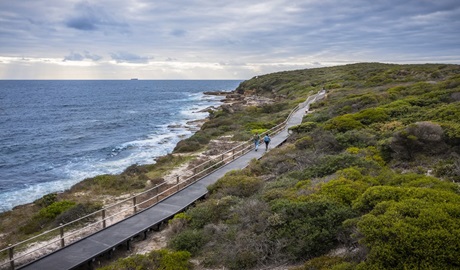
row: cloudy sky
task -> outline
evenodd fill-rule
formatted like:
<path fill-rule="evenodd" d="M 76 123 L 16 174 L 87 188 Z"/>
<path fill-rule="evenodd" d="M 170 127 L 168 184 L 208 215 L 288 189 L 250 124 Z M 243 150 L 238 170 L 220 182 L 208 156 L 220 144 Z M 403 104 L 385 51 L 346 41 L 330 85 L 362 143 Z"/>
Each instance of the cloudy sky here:
<path fill-rule="evenodd" d="M 249 0 L 243 1 L 209 0 L 0 0 L 0 79 L 128 79 L 134 77 L 142 79 L 249 79 L 253 76 L 278 71 L 336 65 L 361 62 L 412 63 L 460 63 L 460 0 Z"/>

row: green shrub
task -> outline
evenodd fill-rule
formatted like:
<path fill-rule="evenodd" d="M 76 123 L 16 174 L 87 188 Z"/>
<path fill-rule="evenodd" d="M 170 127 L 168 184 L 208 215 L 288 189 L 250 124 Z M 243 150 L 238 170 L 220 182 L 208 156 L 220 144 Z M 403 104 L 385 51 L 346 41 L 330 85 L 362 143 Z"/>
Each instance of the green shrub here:
<path fill-rule="evenodd" d="M 317 160 L 314 165 L 307 168 L 303 171 L 302 178 L 307 179 L 317 177 L 322 177 L 333 174 L 339 170 L 355 166 L 361 167 L 367 170 L 378 170 L 381 166 L 378 162 L 371 159 L 363 158 L 354 154 L 345 153 L 337 155 L 330 155 L 324 156 Z"/>
<path fill-rule="evenodd" d="M 289 108 L 289 104 L 285 102 L 276 102 L 278 103 L 269 104 L 265 104 L 261 106 L 261 112 L 267 114 L 271 114 L 279 112 L 285 110 Z"/>
<path fill-rule="evenodd" d="M 260 133 L 269 129 L 276 125 L 275 123 L 271 122 L 261 121 L 257 121 L 259 122 L 250 122 L 245 124 L 244 128 L 247 130 L 257 130 L 255 131 L 263 130 L 258 133 Z"/>
<path fill-rule="evenodd" d="M 102 204 L 97 203 L 93 202 L 88 202 L 84 203 L 80 203 L 72 207 L 58 215 L 53 222 L 54 226 L 59 226 L 57 225 L 68 223 L 77 219 L 95 212 L 101 209 L 102 209 Z M 84 219 L 79 222 L 85 222 L 90 221 L 95 219 L 94 215 L 93 217 Z"/>
<path fill-rule="evenodd" d="M 354 216 L 354 212 L 348 207 L 328 201 L 294 202 L 286 200 L 280 200 L 272 203 L 272 211 L 279 214 L 282 222 L 279 222 L 270 229 L 270 238 L 274 241 L 280 241 L 287 244 L 282 251 L 286 257 L 295 260 L 314 257 L 323 254 L 331 249 L 338 243 L 337 236 L 341 230 L 343 221 Z"/>
<path fill-rule="evenodd" d="M 213 119 L 204 123 L 202 127 L 202 130 L 206 130 L 216 128 L 218 128 L 222 126 L 230 126 L 234 123 L 233 122 L 230 118 L 220 118 L 218 119 Z"/>
<path fill-rule="evenodd" d="M 171 270 L 187 270 L 192 269 L 192 265 L 189 261 L 191 257 L 191 253 L 184 251 L 180 251 L 174 252 L 164 249 L 156 250 L 144 255 L 138 254 L 125 258 L 121 258 L 107 266 L 97 269 L 102 270 Z"/>
<path fill-rule="evenodd" d="M 202 230 L 192 229 L 187 229 L 172 237 L 174 238 L 170 240 L 169 244 L 172 248 L 178 251 L 188 251 L 193 255 L 197 254 L 206 243 L 207 239 L 206 235 L 204 234 Z"/>
<path fill-rule="evenodd" d="M 208 144 L 211 138 L 211 136 L 203 131 L 200 131 L 196 133 L 191 137 L 186 139 L 179 142 L 174 149 L 173 152 L 177 152 L 181 153 L 186 152 L 193 152 L 198 150 L 202 148 L 207 144 Z"/>
<path fill-rule="evenodd" d="M 418 108 L 414 106 L 411 105 L 411 104 L 404 100 L 397 100 L 393 102 L 382 106 L 380 107 L 384 108 L 386 113 L 391 117 L 398 118 L 411 113 L 415 112 Z"/>
<path fill-rule="evenodd" d="M 347 148 L 353 146 L 357 147 L 364 148 L 368 146 L 376 145 L 376 136 L 372 130 L 368 129 L 363 129 L 359 130 L 351 130 L 341 133 L 336 134 L 335 137 L 337 141 L 343 148 Z"/>
<path fill-rule="evenodd" d="M 155 267 L 155 263 L 151 261 L 148 255 L 136 254 L 125 258 L 121 258 L 107 266 L 99 268 L 97 269 L 102 270 L 131 270 L 133 269 L 137 270 L 158 269 L 156 268 Z"/>
<path fill-rule="evenodd" d="M 195 141 L 187 141 L 183 140 L 178 143 L 174 149 L 174 152 L 179 153 L 181 153 L 194 152 L 199 150 L 203 147 L 199 142 Z"/>
<path fill-rule="evenodd" d="M 460 240 L 460 207 L 459 203 L 445 202 L 441 199 L 435 202 L 422 199 L 409 199 L 401 201 L 389 201 L 381 203 L 370 213 L 362 217 L 358 224 L 358 228 L 364 237 L 362 241 L 369 249 L 369 253 L 365 262 L 359 269 L 460 269 L 460 257 L 458 253 Z"/>
<path fill-rule="evenodd" d="M 71 208 L 75 206 L 76 204 L 75 202 L 67 201 L 63 201 L 55 202 L 50 205 L 46 207 L 41 209 L 38 214 L 39 217 L 42 218 L 50 220 L 53 219 L 62 213 Z"/>
<path fill-rule="evenodd" d="M 365 126 L 362 123 L 355 119 L 353 115 L 349 114 L 345 114 L 345 115 L 338 116 L 331 119 L 325 123 L 324 128 L 327 130 L 335 130 L 341 132 L 345 132 L 349 130 L 360 129 L 361 129 Z"/>
<path fill-rule="evenodd" d="M 122 173 L 123 174 L 125 174 L 129 176 L 134 176 L 144 174 L 148 172 L 147 168 L 144 166 L 140 166 L 137 164 L 133 164 L 125 169 Z"/>
<path fill-rule="evenodd" d="M 99 175 L 93 178 L 93 185 L 97 185 L 101 187 L 102 189 L 111 188 L 114 186 L 117 186 L 116 182 L 118 182 L 118 176 L 116 175 L 112 175 L 106 174 L 104 175 Z"/>
<path fill-rule="evenodd" d="M 25 234 L 32 234 L 37 233 L 46 228 L 52 224 L 55 224 L 55 226 L 58 226 L 60 222 L 55 220 L 61 214 L 75 206 L 76 204 L 75 202 L 67 201 L 59 201 L 51 204 L 43 208 L 37 213 L 28 220 L 27 220 L 25 224 L 19 227 L 19 231 Z"/>
<path fill-rule="evenodd" d="M 267 129 L 263 128 L 259 129 L 253 129 L 249 132 L 253 135 L 258 134 L 260 135 L 261 134 L 265 134 L 267 131 Z"/>
<path fill-rule="evenodd" d="M 314 258 L 308 261 L 302 266 L 301 267 L 289 268 L 292 270 L 327 270 L 331 269 L 336 270 L 353 270 L 352 265 L 351 263 L 347 263 L 344 258 L 339 257 L 323 256 L 319 256 L 321 257 Z"/>
<path fill-rule="evenodd" d="M 256 177 L 252 177 L 243 175 L 237 175 L 227 174 L 221 178 L 215 183 L 209 186 L 208 189 L 211 193 L 220 192 L 223 196 L 232 195 L 230 196 L 246 197 L 250 196 L 258 192 L 262 184 L 262 180 Z"/>
<path fill-rule="evenodd" d="M 372 93 L 366 93 L 368 94 L 358 95 L 359 96 L 349 95 L 347 96 L 336 106 L 341 107 L 341 111 L 347 111 L 354 112 L 367 108 L 376 104 L 378 104 L 379 98 L 376 94 Z"/>
<path fill-rule="evenodd" d="M 315 145 L 314 146 L 314 142 L 312 138 L 313 137 L 308 136 L 304 136 L 294 142 L 296 149 L 302 150 L 307 149 L 313 149 Z"/>
<path fill-rule="evenodd" d="M 57 201 L 57 194 L 55 193 L 52 193 L 45 195 L 41 198 L 35 201 L 34 203 L 42 207 L 46 207 Z"/>
<path fill-rule="evenodd" d="M 351 206 L 352 202 L 356 199 L 368 188 L 368 184 L 361 181 L 353 181 L 342 177 L 337 179 L 333 180 L 321 185 L 319 191 L 314 196 L 323 196 L 330 200 L 349 206 Z"/>
<path fill-rule="evenodd" d="M 406 86 L 397 86 L 388 89 L 387 92 L 390 96 L 392 99 L 396 99 L 400 97 L 405 96 L 407 91 L 406 91 L 408 87 Z"/>
<path fill-rule="evenodd" d="M 385 173 L 384 175 L 376 177 L 381 184 L 393 186 L 412 187 L 423 187 L 432 189 L 450 191 L 455 193 L 459 193 L 459 188 L 456 184 L 440 180 L 434 177 L 413 173 L 400 174 L 394 173 Z"/>
<path fill-rule="evenodd" d="M 450 191 L 439 190 L 424 188 L 406 187 L 380 186 L 375 186 L 367 189 L 353 204 L 353 208 L 363 212 L 371 211 L 375 206 L 382 202 L 389 201 L 399 201 L 411 198 L 416 199 L 423 199 L 434 203 L 437 202 L 460 203 L 460 196 Z"/>
<path fill-rule="evenodd" d="M 452 158 L 440 161 L 434 166 L 434 171 L 435 175 L 439 177 L 446 178 L 457 183 L 460 182 L 460 159 L 457 154 L 453 156 L 455 157 Z"/>
<path fill-rule="evenodd" d="M 420 152 L 428 154 L 434 154 L 445 150 L 445 146 L 443 140 L 443 130 L 438 124 L 430 122 L 419 122 L 410 125 L 405 129 L 396 133 L 393 137 L 390 144 L 391 149 L 394 151 L 397 157 L 404 159 L 412 160 L 415 156 L 416 153 Z"/>
<path fill-rule="evenodd" d="M 289 130 L 291 130 L 298 133 L 304 133 L 312 131 L 313 129 L 317 127 L 317 123 L 313 122 L 305 122 L 295 126 L 289 128 Z"/>
<path fill-rule="evenodd" d="M 201 229 L 207 224 L 217 222 L 221 219 L 225 219 L 228 217 L 230 208 L 234 205 L 238 203 L 240 199 L 236 197 L 230 196 L 226 196 L 219 199 L 215 199 L 211 198 L 197 205 L 196 207 L 192 208 L 185 213 L 190 218 L 189 223 L 191 228 L 197 229 Z"/>
<path fill-rule="evenodd" d="M 460 145 L 460 123 L 452 122 L 445 122 L 440 124 L 444 132 L 444 141 L 448 144 L 455 147 L 459 147 Z"/>
<path fill-rule="evenodd" d="M 156 252 L 155 251 L 150 253 L 153 258 L 158 257 L 159 265 L 158 269 L 165 270 L 187 270 L 193 268 L 189 261 L 191 257 L 190 253 L 186 251 L 181 251 L 173 252 L 166 250 L 160 250 Z"/>
<path fill-rule="evenodd" d="M 382 108 L 370 108 L 359 112 L 352 116 L 363 124 L 368 125 L 373 123 L 382 122 L 389 120 L 389 116 L 386 111 Z"/>

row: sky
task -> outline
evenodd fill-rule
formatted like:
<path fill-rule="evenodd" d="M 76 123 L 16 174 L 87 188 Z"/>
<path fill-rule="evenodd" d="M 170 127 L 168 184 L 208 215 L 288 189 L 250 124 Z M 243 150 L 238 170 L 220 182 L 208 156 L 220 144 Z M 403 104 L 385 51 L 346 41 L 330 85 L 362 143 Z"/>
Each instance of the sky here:
<path fill-rule="evenodd" d="M 14 0 L 0 0 L 0 79 L 248 79 L 254 76 L 280 71 L 331 66 L 362 62 L 377 62 L 402 64 L 425 63 L 449 63 L 460 64 L 460 0 L 263 0 L 228 1 L 224 0 Z"/>

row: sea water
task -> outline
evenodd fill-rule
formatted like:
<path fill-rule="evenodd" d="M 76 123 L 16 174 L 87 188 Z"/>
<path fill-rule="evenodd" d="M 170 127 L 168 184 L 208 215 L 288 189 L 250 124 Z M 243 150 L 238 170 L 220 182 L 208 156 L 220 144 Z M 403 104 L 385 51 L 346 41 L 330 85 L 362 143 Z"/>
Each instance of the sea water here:
<path fill-rule="evenodd" d="M 155 158 L 170 153 L 181 139 L 191 136 L 195 132 L 191 121 L 205 118 L 209 115 L 202 110 L 212 106 L 218 106 L 223 97 L 204 95 L 204 91 L 230 91 L 235 89 L 241 81 L 229 80 L 133 80 L 75 81 L 63 80 L 41 81 L 0 81 L 0 212 L 7 211 L 18 205 L 32 202 L 48 193 L 63 191 L 86 178 L 102 174 L 113 174 L 122 172 L 129 165 L 154 163 Z"/>

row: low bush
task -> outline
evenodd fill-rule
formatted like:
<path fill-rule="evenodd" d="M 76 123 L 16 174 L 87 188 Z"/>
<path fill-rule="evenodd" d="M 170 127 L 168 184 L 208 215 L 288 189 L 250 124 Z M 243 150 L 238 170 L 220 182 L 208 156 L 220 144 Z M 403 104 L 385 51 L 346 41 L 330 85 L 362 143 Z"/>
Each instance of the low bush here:
<path fill-rule="evenodd" d="M 337 234 L 342 230 L 342 222 L 345 220 L 355 216 L 355 213 L 348 207 L 333 202 L 327 201 L 296 202 L 285 200 L 272 201 L 272 211 L 279 214 L 282 222 L 279 222 L 270 229 L 270 239 L 285 243 L 285 247 L 281 251 L 288 258 L 292 260 L 307 259 L 315 257 L 323 254 L 338 244 Z"/>
<path fill-rule="evenodd" d="M 460 158 L 457 154 L 453 154 L 453 158 L 451 158 L 444 160 L 438 162 L 434 167 L 434 174 L 438 177 L 445 178 L 454 182 L 460 183 Z"/>
<path fill-rule="evenodd" d="M 460 146 L 460 123 L 452 122 L 445 122 L 440 124 L 444 132 L 444 141 L 449 145 L 454 147 L 458 150 Z"/>
<path fill-rule="evenodd" d="M 295 141 L 294 146 L 295 144 L 296 149 L 301 150 L 310 149 L 314 149 L 315 145 L 313 140 L 312 137 L 308 136 L 304 136 L 299 139 Z"/>
<path fill-rule="evenodd" d="M 192 208 L 186 212 L 187 215 L 190 219 L 188 223 L 190 227 L 195 229 L 199 229 L 203 228 L 207 224 L 217 222 L 222 219 L 227 219 L 229 215 L 230 208 L 241 200 L 237 197 L 231 196 L 226 196 L 216 199 L 212 198 L 203 202 Z"/>
<path fill-rule="evenodd" d="M 65 201 L 58 201 L 51 204 L 43 208 L 22 226 L 19 229 L 19 231 L 25 234 L 31 234 L 38 233 L 52 224 L 55 224 L 57 227 L 59 223 L 54 222 L 56 217 L 75 206 L 77 203 L 70 201 L 63 200 Z"/>
<path fill-rule="evenodd" d="M 61 201 L 55 202 L 50 205 L 46 207 L 41 209 L 37 215 L 40 218 L 46 219 L 50 220 L 53 219 L 62 213 L 71 208 L 75 206 L 76 204 L 75 202 L 67 201 L 63 200 L 65 201 Z"/>
<path fill-rule="evenodd" d="M 253 195 L 258 192 L 261 187 L 263 181 L 258 178 L 244 175 L 234 175 L 230 173 L 221 178 L 215 183 L 209 186 L 208 189 L 211 193 L 219 192 L 223 196 L 229 196 L 227 195 L 242 197 L 247 197 Z"/>
<path fill-rule="evenodd" d="M 346 270 L 353 270 L 355 265 L 355 264 L 348 262 L 343 258 L 341 257 L 322 256 L 315 258 L 308 261 L 306 263 L 299 267 L 290 268 L 290 270 Z"/>
<path fill-rule="evenodd" d="M 172 237 L 169 243 L 170 247 L 178 251 L 186 251 L 195 256 L 207 242 L 207 238 L 205 234 L 204 234 L 202 230 L 194 229 L 187 229 L 183 231 Z"/>
<path fill-rule="evenodd" d="M 414 159 L 416 153 L 435 154 L 444 151 L 445 147 L 443 140 L 443 129 L 438 124 L 430 122 L 418 122 L 408 126 L 403 130 L 396 133 L 393 137 L 389 146 L 395 153 L 395 157 L 398 158 L 410 160 Z"/>
<path fill-rule="evenodd" d="M 370 249 L 367 258 L 357 269 L 460 269 L 460 259 L 458 252 L 460 245 L 460 205 L 456 202 L 450 202 L 441 200 L 433 201 L 426 201 L 424 197 L 420 199 L 408 199 L 400 201 L 388 201 L 380 203 L 368 214 L 363 216 L 358 223 L 358 228 L 364 237 L 361 241 Z"/>
<path fill-rule="evenodd" d="M 339 178 L 320 185 L 319 190 L 314 196 L 324 197 L 326 200 L 330 200 L 347 206 L 351 207 L 353 201 L 357 199 L 369 186 L 367 183 L 360 181 L 355 181 L 348 179 L 344 177 L 339 177 Z"/>
<path fill-rule="evenodd" d="M 381 107 L 385 109 L 386 113 L 391 117 L 396 118 L 412 113 L 418 110 L 418 108 L 414 106 L 411 105 L 411 104 L 404 100 L 397 100 L 393 102 L 382 106 Z"/>
<path fill-rule="evenodd" d="M 177 144 L 173 151 L 173 152 L 177 153 L 192 152 L 196 151 L 202 148 L 207 144 L 208 144 L 211 138 L 211 136 L 203 132 L 197 132 L 191 137 L 181 141 Z"/>
<path fill-rule="evenodd" d="M 90 214 L 102 209 L 102 204 L 93 202 L 86 202 L 84 203 L 80 203 L 72 207 L 58 215 L 53 222 L 54 227 L 55 226 L 59 226 L 61 224 L 65 224 L 78 219 L 82 217 Z M 96 217 L 94 216 L 81 220 L 80 223 L 94 220 Z"/>
<path fill-rule="evenodd" d="M 368 125 L 373 123 L 382 122 L 389 120 L 389 116 L 386 111 L 382 108 L 369 108 L 359 112 L 354 115 L 353 114 L 353 118 L 359 121 L 364 125 Z"/>
<path fill-rule="evenodd" d="M 288 129 L 298 133 L 304 133 L 312 131 L 313 129 L 317 127 L 317 123 L 313 122 L 304 122 L 299 125 L 293 126 Z"/>
<path fill-rule="evenodd" d="M 324 128 L 327 130 L 334 130 L 340 132 L 345 132 L 351 130 L 358 130 L 364 128 L 364 126 L 360 121 L 356 120 L 352 114 L 346 114 L 344 115 L 338 116 L 333 118 L 329 120 L 325 123 Z"/>
<path fill-rule="evenodd" d="M 193 268 L 191 263 L 189 261 L 191 257 L 190 253 L 186 251 L 179 251 L 175 252 L 163 249 L 159 250 L 156 250 L 144 255 L 138 254 L 125 258 L 121 258 L 107 266 L 97 269 L 102 270 L 148 270 L 188 270 Z"/>
<path fill-rule="evenodd" d="M 373 130 L 367 129 L 363 129 L 361 130 L 351 130 L 341 133 L 336 134 L 335 137 L 337 141 L 340 145 L 343 148 L 347 148 L 353 146 L 363 148 L 370 146 L 376 145 L 377 141 L 377 136 Z"/>
<path fill-rule="evenodd" d="M 266 104 L 262 105 L 260 109 L 262 113 L 269 114 L 271 114 L 279 112 L 285 110 L 289 108 L 289 103 L 283 102 L 278 102 L 276 103 L 270 104 Z"/>
<path fill-rule="evenodd" d="M 337 155 L 330 155 L 324 156 L 317 160 L 313 166 L 310 166 L 304 170 L 302 175 L 304 179 L 307 179 L 317 177 L 323 177 L 334 173 L 342 169 L 355 166 L 359 167 L 364 168 L 369 171 L 377 171 L 382 167 L 377 161 L 364 157 L 364 158 L 354 154 L 344 153 Z"/>
<path fill-rule="evenodd" d="M 41 198 L 35 201 L 34 203 L 42 207 L 46 207 L 50 205 L 55 202 L 57 202 L 57 194 L 55 193 L 52 193 L 45 195 Z"/>
<path fill-rule="evenodd" d="M 435 203 L 443 202 L 450 203 L 460 203 L 460 196 L 450 191 L 431 189 L 426 188 L 408 187 L 380 186 L 375 186 L 367 189 L 353 204 L 353 208 L 362 212 L 369 212 L 381 202 L 390 201 L 398 202 L 407 199 L 423 199 Z"/>
<path fill-rule="evenodd" d="M 125 169 L 122 173 L 123 174 L 130 176 L 135 176 L 147 173 L 148 172 L 147 168 L 143 166 L 139 166 L 138 164 L 133 164 Z"/>

